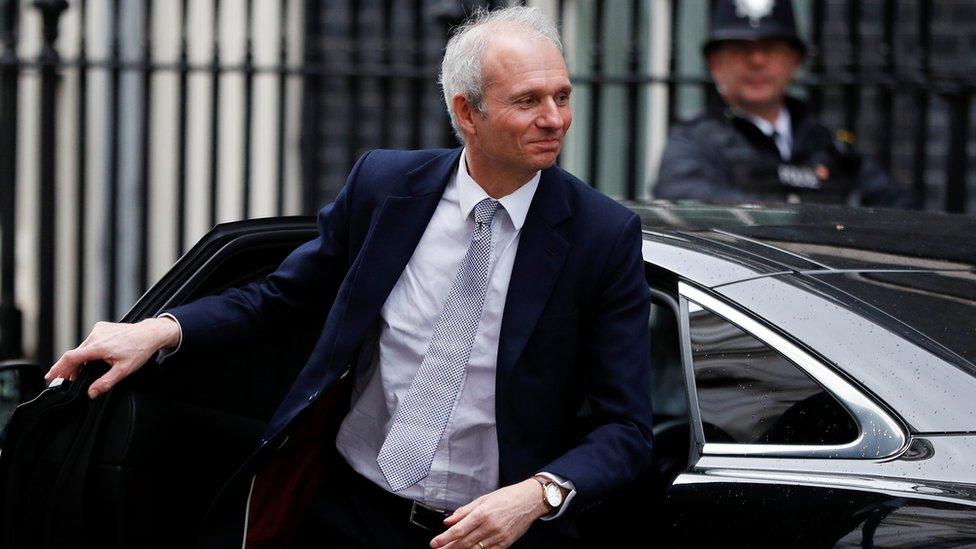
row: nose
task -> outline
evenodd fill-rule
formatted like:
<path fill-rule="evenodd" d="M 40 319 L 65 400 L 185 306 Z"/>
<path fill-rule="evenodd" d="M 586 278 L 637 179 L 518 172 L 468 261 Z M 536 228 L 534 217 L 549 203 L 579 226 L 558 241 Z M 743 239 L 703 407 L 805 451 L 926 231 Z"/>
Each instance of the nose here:
<path fill-rule="evenodd" d="M 750 44 L 746 56 L 750 63 L 757 65 L 762 65 L 768 60 L 769 54 L 768 48 L 762 44 L 756 43 L 754 44 Z"/>
<path fill-rule="evenodd" d="M 557 128 L 562 127 L 563 119 L 558 106 L 553 98 L 548 98 L 540 104 L 540 112 L 536 119 L 536 124 L 541 128 Z"/>

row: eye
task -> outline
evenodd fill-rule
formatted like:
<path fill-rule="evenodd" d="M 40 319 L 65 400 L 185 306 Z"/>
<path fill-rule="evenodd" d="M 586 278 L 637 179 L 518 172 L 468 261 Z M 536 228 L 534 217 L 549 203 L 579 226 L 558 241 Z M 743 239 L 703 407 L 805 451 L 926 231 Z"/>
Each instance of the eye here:
<path fill-rule="evenodd" d="M 562 106 L 568 104 L 571 95 L 567 92 L 556 94 L 555 98 L 556 104 Z"/>
<path fill-rule="evenodd" d="M 528 97 L 522 97 L 515 102 L 520 106 L 525 107 L 530 107 L 535 106 L 536 102 L 535 98 L 526 96 Z"/>

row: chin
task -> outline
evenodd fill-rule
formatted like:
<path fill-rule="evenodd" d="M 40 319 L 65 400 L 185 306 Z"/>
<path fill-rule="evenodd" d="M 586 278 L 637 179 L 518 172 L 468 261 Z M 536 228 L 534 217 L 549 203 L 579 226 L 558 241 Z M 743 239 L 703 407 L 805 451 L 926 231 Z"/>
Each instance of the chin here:
<path fill-rule="evenodd" d="M 559 150 L 553 151 L 555 152 L 537 155 L 530 160 L 534 168 L 539 170 L 548 168 L 554 165 L 559 154 Z"/>
<path fill-rule="evenodd" d="M 556 159 L 560 153 L 562 148 L 562 143 L 559 143 L 558 145 L 552 148 L 543 149 L 531 156 L 535 159 L 541 162 L 546 162 L 551 165 Z"/>
<path fill-rule="evenodd" d="M 750 105 L 760 106 L 764 106 L 776 103 L 782 101 L 782 95 L 775 90 L 770 90 L 760 89 L 753 92 L 745 94 L 743 103 Z"/>

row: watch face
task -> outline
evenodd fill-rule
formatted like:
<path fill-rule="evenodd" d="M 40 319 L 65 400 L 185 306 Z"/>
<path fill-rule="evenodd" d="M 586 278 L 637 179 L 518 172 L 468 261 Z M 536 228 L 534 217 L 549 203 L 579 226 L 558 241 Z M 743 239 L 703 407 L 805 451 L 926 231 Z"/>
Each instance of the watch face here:
<path fill-rule="evenodd" d="M 560 506 L 563 498 L 562 493 L 558 486 L 554 483 L 546 484 L 545 493 L 547 502 L 550 507 L 555 508 Z"/>

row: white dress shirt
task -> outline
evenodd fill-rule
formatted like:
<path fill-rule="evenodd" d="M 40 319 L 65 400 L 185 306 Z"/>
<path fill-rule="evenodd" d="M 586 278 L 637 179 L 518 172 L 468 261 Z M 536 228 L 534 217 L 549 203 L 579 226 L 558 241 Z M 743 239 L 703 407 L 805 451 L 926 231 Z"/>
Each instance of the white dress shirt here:
<path fill-rule="evenodd" d="M 366 341 L 353 390 L 351 410 L 340 427 L 336 443 L 339 451 L 352 468 L 381 487 L 390 489 L 375 459 L 390 429 L 399 401 L 405 397 L 427 351 L 434 326 L 444 304 L 475 227 L 473 212 L 475 205 L 489 195 L 469 176 L 462 153 L 456 175 L 448 184 L 419 243 L 382 308 L 380 324 L 374 341 Z M 427 477 L 396 494 L 439 509 L 452 510 L 498 488 L 498 449 L 495 420 L 495 375 L 500 328 L 520 233 L 541 176 L 539 172 L 509 196 L 502 197 L 492 224 L 492 247 L 489 280 L 481 317 L 466 370 L 466 376 Z M 570 491 L 573 483 L 545 474 Z M 559 514 L 568 506 L 568 496 Z"/>
<path fill-rule="evenodd" d="M 780 153 L 781 157 L 784 161 L 790 161 L 792 154 L 792 141 L 793 143 L 791 118 L 789 110 L 782 106 L 774 125 L 765 119 L 754 115 L 747 115 L 747 118 L 761 131 L 766 135 L 774 137 L 774 141 Z"/>

